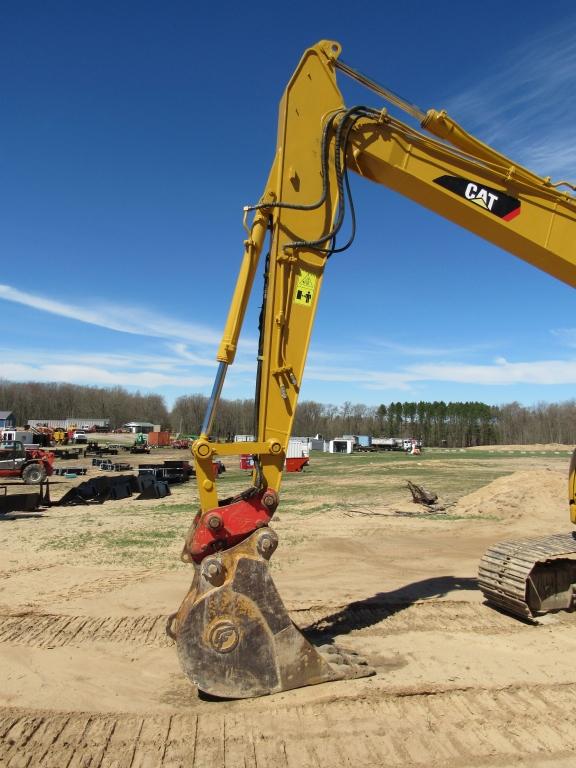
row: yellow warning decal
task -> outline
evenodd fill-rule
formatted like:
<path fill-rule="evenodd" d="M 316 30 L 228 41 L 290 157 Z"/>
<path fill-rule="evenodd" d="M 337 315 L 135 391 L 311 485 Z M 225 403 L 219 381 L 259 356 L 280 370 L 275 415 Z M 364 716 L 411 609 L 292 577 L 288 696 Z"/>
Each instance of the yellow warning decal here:
<path fill-rule="evenodd" d="M 314 295 L 318 278 L 313 274 L 301 269 L 296 281 L 296 285 L 294 297 L 294 303 L 298 304 L 312 306 Z"/>

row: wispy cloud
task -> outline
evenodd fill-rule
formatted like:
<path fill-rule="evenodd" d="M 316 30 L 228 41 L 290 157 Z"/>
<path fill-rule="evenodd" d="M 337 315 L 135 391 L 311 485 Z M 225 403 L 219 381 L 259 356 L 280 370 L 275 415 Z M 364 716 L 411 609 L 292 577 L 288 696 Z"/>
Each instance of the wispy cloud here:
<path fill-rule="evenodd" d="M 2 365 L 2 376 L 11 381 L 68 382 L 79 384 L 85 384 L 105 386 L 132 386 L 151 389 L 170 386 L 183 388 L 208 386 L 214 381 L 212 377 L 200 375 L 182 374 L 172 374 L 151 370 L 132 370 L 112 369 L 99 366 L 54 364 L 46 365 L 35 365 L 20 363 L 9 362 Z"/>
<path fill-rule="evenodd" d="M 52 363 L 66 366 L 76 364 L 89 367 L 105 367 L 113 369 L 124 369 L 141 370 L 145 368 L 153 370 L 177 370 L 180 362 L 171 355 L 131 353 L 115 353 L 72 351 L 67 351 L 54 349 L 44 350 L 31 348 L 21 349 L 13 349 L 6 347 L 0 347 L 0 375 L 4 375 L 6 361 L 28 365 L 32 359 L 35 365 L 42 366 Z"/>
<path fill-rule="evenodd" d="M 361 346 L 356 344 L 347 348 L 340 346 L 338 349 L 312 346 L 308 358 L 307 372 L 312 365 L 317 372 L 332 366 L 337 369 L 344 360 L 349 368 L 356 364 L 360 367 L 364 365 L 366 360 L 376 360 L 378 365 L 390 365 L 395 358 L 417 358 L 454 359 L 469 358 L 501 346 L 502 342 L 490 342 L 470 344 L 463 346 L 454 346 L 446 345 L 440 346 L 404 343 L 378 338 L 366 338 Z"/>
<path fill-rule="evenodd" d="M 565 328 L 561 329 L 552 329 L 551 334 L 558 342 L 558 343 L 566 347 L 572 348 L 576 348 L 576 329 L 572 328 Z"/>
<path fill-rule="evenodd" d="M 189 349 L 187 345 L 182 343 L 169 344 L 169 347 L 180 359 L 185 361 L 189 364 L 193 364 L 201 366 L 214 367 L 218 364 L 215 356 L 209 358 L 205 356 L 200 355 Z M 243 346 L 239 344 L 239 353 L 235 361 L 234 366 L 236 370 L 245 370 L 253 368 L 256 355 L 257 347 L 256 343 L 248 340 Z M 252 362 L 239 362 L 247 355 Z"/>
<path fill-rule="evenodd" d="M 64 382 L 89 385 L 137 387 L 143 389 L 162 389 L 166 388 L 187 389 L 195 392 L 209 390 L 213 385 L 216 360 L 203 358 L 201 365 L 195 360 L 188 360 L 171 353 L 170 346 L 166 344 L 167 354 L 109 354 L 98 352 L 80 352 L 56 350 L 26 349 L 12 349 L 6 346 L 0 348 L 0 378 L 15 381 Z M 234 391 L 239 387 L 244 387 L 243 377 L 247 371 L 254 373 L 255 361 L 233 366 L 228 377 L 228 387 Z"/>
<path fill-rule="evenodd" d="M 374 347 L 390 351 L 404 356 L 419 357 L 451 357 L 464 355 L 468 356 L 483 350 L 492 348 L 496 345 L 489 343 L 450 347 L 449 345 L 439 347 L 439 346 L 403 344 L 385 340 L 377 339 L 373 339 L 372 343 Z"/>
<path fill-rule="evenodd" d="M 166 338 L 158 354 L 131 352 L 112 353 L 68 350 L 11 349 L 6 345 L 0 349 L 0 377 L 15 381 L 69 382 L 105 386 L 122 386 L 161 390 L 207 391 L 212 385 L 216 360 L 205 348 L 209 345 L 215 347 L 221 338 L 210 329 L 184 324 L 137 310 L 133 312 L 119 307 L 91 307 L 87 309 L 22 292 L 0 285 L 0 298 L 73 319 L 130 333 Z M 367 341 L 367 349 L 312 350 L 306 373 L 306 381 L 339 383 L 361 391 L 406 391 L 421 389 L 428 381 L 482 386 L 547 385 L 576 384 L 576 360 L 543 360 L 512 362 L 499 358 L 486 362 L 465 363 L 471 353 L 491 348 L 490 344 L 462 347 L 412 345 L 372 339 Z M 228 375 L 227 388 L 234 396 L 251 396 L 255 373 L 254 342 L 249 340 L 243 346 Z M 565 347 L 576 348 L 576 329 L 554 329 L 551 334 Z M 384 359 L 386 350 L 412 360 L 390 362 Z"/>
<path fill-rule="evenodd" d="M 413 380 L 418 380 L 413 375 L 405 371 L 370 371 L 360 368 L 351 368 L 310 366 L 306 371 L 306 378 L 312 381 L 349 383 L 361 388 L 404 389 L 408 388 Z"/>
<path fill-rule="evenodd" d="M 176 389 L 196 392 L 209 390 L 213 382 L 213 360 L 173 353 L 167 344 L 168 354 L 148 355 L 128 354 L 81 353 L 0 348 L 0 377 L 15 381 L 67 382 L 105 386 L 122 386 L 149 389 Z M 366 364 L 350 365 L 348 357 L 344 351 L 339 361 L 337 358 L 306 366 L 306 382 L 343 384 L 353 391 L 390 391 L 407 392 L 419 390 L 428 383 L 435 382 L 481 386 L 515 386 L 529 384 L 545 386 L 576 384 L 576 360 L 547 359 L 543 360 L 512 362 L 500 357 L 486 363 L 444 362 L 386 365 L 373 362 L 367 371 Z M 255 369 L 254 361 L 247 361 L 231 367 L 227 379 L 228 396 L 251 397 L 253 392 Z M 349 365 L 341 364 L 344 359 Z M 574 347 L 576 338 L 573 334 Z"/>
<path fill-rule="evenodd" d="M 520 45 L 509 49 L 487 67 L 487 74 L 474 84 L 467 83 L 465 90 L 449 99 L 446 106 L 450 113 L 469 130 L 521 163 L 543 175 L 551 175 L 570 180 L 576 179 L 576 144 L 574 140 L 574 124 L 576 117 L 576 106 L 573 98 L 576 67 L 576 13 L 554 25 L 546 28 Z"/>
<path fill-rule="evenodd" d="M 412 366 L 408 371 L 418 380 L 448 381 L 458 383 L 489 385 L 507 385 L 530 384 L 552 385 L 565 384 L 576 384 L 576 361 L 554 360 L 548 360 L 510 363 L 500 358 L 492 364 L 482 365 L 453 365 L 449 364 Z"/>
<path fill-rule="evenodd" d="M 0 299 L 29 307 L 33 309 L 85 323 L 125 333 L 161 338 L 178 339 L 199 344 L 214 346 L 220 343 L 220 334 L 211 329 L 198 325 L 186 323 L 136 307 L 121 306 L 95 301 L 90 303 L 90 307 L 83 307 L 24 292 L 10 286 L 0 284 Z"/>
<path fill-rule="evenodd" d="M 318 381 L 349 383 L 364 389 L 393 389 L 406 390 L 418 384 L 432 381 L 491 386 L 530 384 L 550 385 L 569 384 L 576 384 L 576 360 L 547 360 L 511 363 L 501 357 L 491 363 L 473 365 L 458 363 L 415 364 L 393 371 L 385 371 L 348 368 L 311 367 L 307 372 L 307 378 Z"/>

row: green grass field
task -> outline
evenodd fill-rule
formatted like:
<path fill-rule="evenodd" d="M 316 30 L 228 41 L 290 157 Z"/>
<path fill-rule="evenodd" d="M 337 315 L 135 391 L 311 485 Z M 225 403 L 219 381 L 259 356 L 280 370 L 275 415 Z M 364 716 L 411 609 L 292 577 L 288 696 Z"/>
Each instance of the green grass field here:
<path fill-rule="evenodd" d="M 450 507 L 462 497 L 503 476 L 519 470 L 548 466 L 567 471 L 571 452 L 509 451 L 453 451 L 428 449 L 420 456 L 411 456 L 401 453 L 363 453 L 350 455 L 313 453 L 308 467 L 301 473 L 285 473 L 280 493 L 281 501 L 277 515 L 286 523 L 292 516 L 313 515 L 336 511 L 345 514 L 355 510 L 389 510 L 393 514 L 395 505 L 410 503 L 411 495 L 407 485 L 408 480 L 437 494 L 447 511 L 438 515 L 421 510 L 415 504 L 410 515 L 431 520 L 444 520 L 447 524 L 460 517 L 450 514 Z M 183 540 L 198 509 L 198 495 L 193 478 L 189 483 L 172 487 L 172 497 L 155 503 L 128 500 L 97 506 L 71 508 L 67 524 L 49 526 L 36 530 L 30 543 L 37 550 L 46 549 L 69 553 L 93 563 L 178 567 Z M 228 470 L 217 480 L 221 500 L 245 489 L 251 484 L 251 473 L 240 470 L 230 460 Z"/>

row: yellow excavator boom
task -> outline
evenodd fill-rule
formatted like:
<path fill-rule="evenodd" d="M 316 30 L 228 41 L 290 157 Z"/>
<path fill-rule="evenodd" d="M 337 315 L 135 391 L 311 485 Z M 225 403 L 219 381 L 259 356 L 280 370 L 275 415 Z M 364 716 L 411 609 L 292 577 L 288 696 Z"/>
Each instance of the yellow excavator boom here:
<path fill-rule="evenodd" d="M 245 219 L 251 218 L 239 275 L 218 355 L 219 367 L 200 437 L 192 446 L 196 467 L 200 509 L 187 536 L 182 558 L 194 565 L 193 585 L 170 625 L 186 673 L 205 692 L 225 697 L 252 696 L 371 672 L 358 659 L 333 647 L 317 652 L 291 623 L 269 575 L 268 562 L 278 541 L 269 524 L 278 505 L 282 474 L 325 269 L 332 254 L 350 246 L 338 241 L 350 196 L 348 173 L 353 172 L 400 193 L 572 286 L 576 284 L 576 200 L 569 185 L 555 185 L 519 165 L 464 131 L 444 111 L 421 112 L 340 61 L 341 45 L 323 40 L 306 51 L 287 86 L 280 103 L 277 148 L 261 201 L 245 209 Z M 248 301 L 267 240 L 256 393 L 256 441 L 249 443 L 223 444 L 210 441 L 214 416 L 228 366 L 233 363 Z M 214 457 L 252 453 L 255 461 L 251 487 L 234 499 L 219 500 L 212 465 Z M 352 77 L 421 123 L 416 128 L 396 118 L 382 102 L 377 108 L 345 106 L 337 81 L 338 72 Z"/>

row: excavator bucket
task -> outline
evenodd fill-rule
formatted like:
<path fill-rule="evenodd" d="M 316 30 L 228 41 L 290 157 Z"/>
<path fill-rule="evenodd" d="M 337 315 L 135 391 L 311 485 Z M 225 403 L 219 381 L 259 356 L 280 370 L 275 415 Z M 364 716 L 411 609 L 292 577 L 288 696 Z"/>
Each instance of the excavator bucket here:
<path fill-rule="evenodd" d="M 319 683 L 372 675 L 374 671 L 357 655 L 330 645 L 316 648 L 307 641 L 289 617 L 270 575 L 268 561 L 277 546 L 277 535 L 265 526 L 234 547 L 207 557 L 199 564 L 194 564 L 195 572 L 191 588 L 177 613 L 169 621 L 168 634 L 175 639 L 181 664 L 185 672 L 201 692 L 217 697 L 233 699 L 255 697 Z"/>

